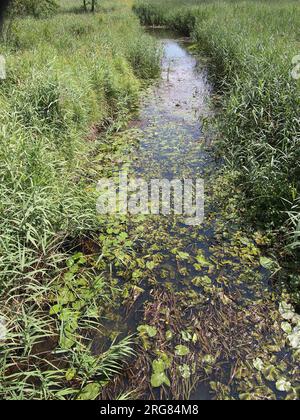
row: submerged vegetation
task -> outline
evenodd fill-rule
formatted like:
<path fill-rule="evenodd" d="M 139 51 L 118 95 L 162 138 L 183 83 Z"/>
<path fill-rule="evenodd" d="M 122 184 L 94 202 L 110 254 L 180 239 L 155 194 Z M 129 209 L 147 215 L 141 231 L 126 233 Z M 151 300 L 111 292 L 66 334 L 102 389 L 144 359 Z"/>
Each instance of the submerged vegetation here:
<path fill-rule="evenodd" d="M 299 32 L 300 10 L 299 4 L 293 0 L 277 1 L 214 1 L 188 0 L 184 2 L 169 0 L 162 2 L 154 0 L 136 1 L 135 10 L 144 25 L 165 25 L 186 35 L 191 35 L 197 48 L 207 57 L 212 77 L 218 93 L 218 104 L 221 108 L 218 118 L 220 138 L 220 152 L 226 161 L 226 170 L 231 173 L 237 188 L 241 189 L 239 200 L 244 213 L 259 227 L 275 232 L 280 241 L 290 246 L 282 264 L 295 269 L 289 282 L 294 291 L 296 301 L 300 285 L 299 272 L 299 229 L 300 217 L 299 202 L 300 180 L 299 165 L 300 151 L 299 147 L 300 125 L 299 111 L 300 107 L 300 82 L 292 78 L 292 72 L 295 66 L 293 58 L 299 54 Z"/>

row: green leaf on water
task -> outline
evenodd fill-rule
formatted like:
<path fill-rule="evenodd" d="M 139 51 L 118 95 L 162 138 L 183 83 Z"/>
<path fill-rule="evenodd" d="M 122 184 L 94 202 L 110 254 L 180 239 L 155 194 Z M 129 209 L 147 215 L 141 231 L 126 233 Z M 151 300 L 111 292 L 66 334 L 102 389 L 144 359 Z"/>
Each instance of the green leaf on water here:
<path fill-rule="evenodd" d="M 173 337 L 173 334 L 171 330 L 168 330 L 166 333 L 166 339 L 167 341 L 171 341 Z"/>
<path fill-rule="evenodd" d="M 69 381 L 73 380 L 76 375 L 76 370 L 75 368 L 71 368 L 69 369 L 68 369 L 65 376 L 67 381 Z"/>
<path fill-rule="evenodd" d="M 283 322 L 281 325 L 282 330 L 287 334 L 291 334 L 293 330 L 291 324 L 287 322 Z"/>
<path fill-rule="evenodd" d="M 278 369 L 274 366 L 272 365 L 270 365 L 266 367 L 262 370 L 264 376 L 268 381 L 275 382 L 278 378 L 279 373 Z"/>
<path fill-rule="evenodd" d="M 137 328 L 137 330 L 142 334 L 146 334 L 151 338 L 155 337 L 157 333 L 157 329 L 155 327 L 148 325 L 142 325 Z"/>
<path fill-rule="evenodd" d="M 279 311 L 283 319 L 287 320 L 291 320 L 294 318 L 295 314 L 295 313 L 294 309 L 292 305 L 287 303 L 288 302 L 281 302 L 279 306 Z"/>
<path fill-rule="evenodd" d="M 187 379 L 189 379 L 191 375 L 190 367 L 186 364 L 185 364 L 181 366 L 179 366 L 179 370 L 181 374 L 182 378 Z"/>
<path fill-rule="evenodd" d="M 211 264 L 210 263 L 205 257 L 202 253 L 198 253 L 200 254 L 196 256 L 196 260 L 199 265 L 203 267 L 209 267 Z"/>
<path fill-rule="evenodd" d="M 151 377 L 151 386 L 154 388 L 160 387 L 161 386 L 165 384 L 165 385 L 170 386 L 170 381 L 169 379 L 164 372 L 160 372 L 158 373 L 153 373 Z"/>
<path fill-rule="evenodd" d="M 188 342 L 190 342 L 192 340 L 192 336 L 190 332 L 188 331 L 182 331 L 181 334 L 183 341 Z"/>
<path fill-rule="evenodd" d="M 175 354 L 179 356 L 186 356 L 190 351 L 188 347 L 183 345 L 177 345 L 175 348 Z"/>
<path fill-rule="evenodd" d="M 276 269 L 277 265 L 276 261 L 273 260 L 269 258 L 265 257 L 261 257 L 260 259 L 260 263 L 262 267 L 268 270 L 272 271 Z"/>
<path fill-rule="evenodd" d="M 254 368 L 261 372 L 264 368 L 264 364 L 262 360 L 263 359 L 258 358 L 254 360 L 253 364 Z"/>
<path fill-rule="evenodd" d="M 147 270 L 148 268 L 151 272 L 155 267 L 156 265 L 154 261 L 150 261 L 146 263 Z"/>
<path fill-rule="evenodd" d="M 197 287 L 205 287 L 203 288 L 210 287 L 212 285 L 212 281 L 208 276 L 204 276 L 202 277 L 195 277 L 192 281 L 193 284 Z"/>
<path fill-rule="evenodd" d="M 189 254 L 185 252 L 178 252 L 176 256 L 177 258 L 177 259 L 181 260 L 185 260 L 189 259 Z"/>
<path fill-rule="evenodd" d="M 154 373 L 160 373 L 165 371 L 166 367 L 166 366 L 165 362 L 161 359 L 157 359 L 153 361 L 152 366 Z"/>
<path fill-rule="evenodd" d="M 281 392 L 289 392 L 291 390 L 292 386 L 290 382 L 283 378 L 280 378 L 276 383 L 276 389 Z"/>
<path fill-rule="evenodd" d="M 292 348 L 299 350 L 300 350 L 300 327 L 295 327 L 292 332 L 288 337 L 289 342 Z"/>

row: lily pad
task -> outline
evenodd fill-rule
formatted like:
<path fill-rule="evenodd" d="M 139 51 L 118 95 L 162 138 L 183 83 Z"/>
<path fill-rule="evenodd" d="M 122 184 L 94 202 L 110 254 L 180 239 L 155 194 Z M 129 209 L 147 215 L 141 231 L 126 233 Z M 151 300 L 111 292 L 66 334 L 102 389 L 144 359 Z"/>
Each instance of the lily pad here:
<path fill-rule="evenodd" d="M 153 369 L 153 370 L 155 373 L 159 373 L 164 372 L 166 367 L 164 361 L 161 359 L 157 359 L 155 360 L 154 360 L 152 365 Z"/>
<path fill-rule="evenodd" d="M 166 339 L 167 341 L 171 341 L 173 337 L 173 334 L 171 330 L 168 330 L 166 333 Z"/>
<path fill-rule="evenodd" d="M 192 281 L 193 284 L 197 287 L 210 287 L 212 285 L 212 281 L 208 276 L 204 276 L 202 277 L 195 277 Z"/>
<path fill-rule="evenodd" d="M 296 349 L 300 349 L 300 327 L 295 327 L 292 332 L 288 337 L 289 342 L 292 348 Z"/>
<path fill-rule="evenodd" d="M 101 390 L 101 386 L 97 383 L 92 383 L 85 386 L 80 393 L 77 398 L 79 400 L 95 400 L 99 395 Z"/>
<path fill-rule="evenodd" d="M 253 363 L 254 368 L 261 372 L 264 368 L 264 364 L 262 360 L 263 359 L 257 358 Z"/>
<path fill-rule="evenodd" d="M 137 328 L 137 330 L 142 334 L 146 334 L 151 338 L 155 337 L 157 333 L 157 329 L 155 327 L 148 325 L 142 325 Z"/>
<path fill-rule="evenodd" d="M 277 262 L 269 258 L 265 257 L 261 257 L 260 259 L 260 263 L 262 267 L 268 270 L 272 271 L 276 269 L 277 267 Z"/>

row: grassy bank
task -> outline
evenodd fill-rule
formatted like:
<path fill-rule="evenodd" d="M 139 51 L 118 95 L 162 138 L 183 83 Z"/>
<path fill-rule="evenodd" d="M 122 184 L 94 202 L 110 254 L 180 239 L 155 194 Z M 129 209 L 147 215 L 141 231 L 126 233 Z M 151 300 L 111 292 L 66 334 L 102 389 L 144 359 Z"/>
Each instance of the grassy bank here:
<path fill-rule="evenodd" d="M 121 129 L 135 110 L 142 86 L 159 73 L 159 59 L 156 46 L 143 32 L 137 19 L 130 10 L 130 2 L 121 0 L 113 3 L 103 1 L 97 14 L 83 14 L 75 7 L 79 2 L 68 1 L 54 16 L 44 19 L 26 17 L 7 22 L 5 36 L 0 46 L 7 63 L 7 79 L 0 82 L 1 129 L 0 134 L 0 200 L 1 204 L 0 275 L 0 337 L 1 355 L 0 378 L 0 399 L 63 399 L 67 398 L 92 399 L 98 397 L 102 385 L 108 381 L 131 352 L 130 340 L 126 338 L 95 352 L 91 339 L 97 335 L 100 312 L 117 292 L 113 285 L 105 281 L 99 271 L 83 270 L 87 258 L 79 252 L 103 226 L 96 213 L 96 195 L 93 191 L 97 179 L 111 169 L 111 160 L 108 165 L 99 158 L 97 168 L 91 170 L 91 161 L 104 149 L 114 150 L 119 156 L 128 146 L 124 139 L 114 143 L 108 135 Z"/>
<path fill-rule="evenodd" d="M 175 0 L 169 0 L 163 3 L 155 0 L 135 2 L 135 10 L 144 25 L 165 25 L 186 35 L 192 35 L 199 49 L 208 57 L 216 87 L 221 95 L 221 112 L 218 119 L 221 136 L 219 143 L 221 153 L 227 162 L 225 170 L 233 176 L 236 188 L 241 189 L 241 207 L 246 215 L 261 228 L 274 231 L 288 244 L 290 254 L 285 264 L 299 266 L 300 199 L 299 166 L 300 151 L 299 147 L 300 125 L 299 115 L 300 103 L 300 82 L 292 78 L 291 73 L 294 67 L 292 60 L 300 52 L 299 35 L 300 8 L 298 2 L 288 0 L 284 1 L 213 1 L 189 0 L 182 3 Z M 297 297 L 300 281 L 296 274 L 290 279 Z"/>

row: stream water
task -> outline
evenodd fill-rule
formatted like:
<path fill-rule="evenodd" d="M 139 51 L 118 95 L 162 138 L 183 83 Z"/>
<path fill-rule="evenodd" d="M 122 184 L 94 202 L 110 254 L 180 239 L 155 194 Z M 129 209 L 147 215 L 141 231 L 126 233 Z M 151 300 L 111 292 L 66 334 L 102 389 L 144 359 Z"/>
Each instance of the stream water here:
<path fill-rule="evenodd" d="M 121 307 L 118 320 L 114 319 L 110 328 L 135 334 L 139 325 L 140 341 L 136 358 L 114 385 L 114 390 L 134 392 L 137 398 L 205 399 L 216 398 L 284 399 L 299 380 L 299 368 L 286 344 L 286 339 L 280 326 L 281 320 L 276 299 L 273 294 L 269 273 L 262 267 L 260 245 L 264 245 L 265 238 L 258 232 L 247 233 L 242 229 L 230 204 L 230 196 L 225 198 L 229 205 L 224 213 L 217 209 L 216 203 L 228 186 L 224 180 L 211 182 L 218 164 L 206 122 L 213 114 L 211 102 L 212 89 L 208 81 L 206 67 L 189 51 L 190 43 L 187 39 L 178 39 L 168 33 L 155 31 L 153 35 L 159 37 L 164 51 L 161 80 L 149 89 L 141 107 L 139 118 L 133 125 L 133 130 L 138 130 L 139 141 L 134 153 L 133 174 L 147 180 L 156 179 L 203 178 L 205 183 L 205 220 L 201 226 L 186 226 L 181 216 L 143 216 L 129 222 L 127 232 L 130 238 L 138 238 L 133 262 L 130 266 L 130 279 L 126 284 L 129 302 Z M 279 377 L 292 385 L 285 393 L 275 388 Z M 119 269 L 116 273 L 120 279 L 128 276 L 128 271 Z M 153 360 L 160 361 L 160 371 L 155 370 Z"/>

